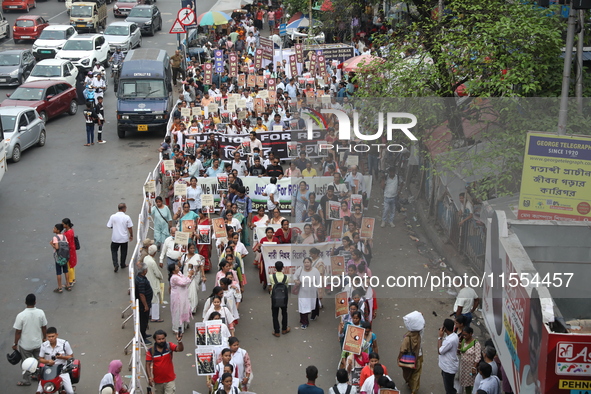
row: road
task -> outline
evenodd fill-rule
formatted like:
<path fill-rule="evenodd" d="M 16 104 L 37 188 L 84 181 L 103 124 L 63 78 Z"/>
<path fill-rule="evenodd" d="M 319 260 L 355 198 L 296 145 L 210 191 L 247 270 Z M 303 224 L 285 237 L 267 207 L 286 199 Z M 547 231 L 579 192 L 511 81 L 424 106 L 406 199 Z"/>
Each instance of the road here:
<path fill-rule="evenodd" d="M 61 338 L 67 339 L 82 362 L 82 381 L 76 386 L 79 393 L 95 393 L 111 359 L 122 359 L 125 365 L 130 358 L 123 355 L 123 348 L 132 336 L 131 324 L 122 331 L 120 313 L 128 302 L 127 289 L 128 279 L 125 273 L 114 274 L 110 260 L 110 231 L 105 224 L 120 202 L 126 202 L 135 225 L 140 208 L 142 183 L 156 163 L 156 150 L 162 137 L 155 134 L 131 134 L 124 140 L 117 139 L 114 118 L 115 97 L 111 90 L 104 97 L 107 114 L 104 135 L 107 144 L 84 147 L 85 135 L 81 111 L 74 117 L 64 115 L 47 123 L 47 146 L 24 151 L 21 162 L 9 165 L 8 172 L 0 185 L 0 241 L 1 247 L 0 284 L 4 318 L 0 323 L 0 349 L 8 352 L 13 341 L 12 325 L 16 314 L 24 308 L 24 298 L 29 293 L 37 294 L 39 307 L 45 311 L 51 326 L 57 326 Z M 305 366 L 318 365 L 321 375 L 316 383 L 326 390 L 333 385 L 339 353 L 333 302 L 327 298 L 319 319 L 305 331 L 299 329 L 295 297 L 290 300 L 290 334 L 277 338 L 271 336 L 270 298 L 259 288 L 255 267 L 247 259 L 249 282 L 241 308 L 242 317 L 236 331 L 242 345 L 250 354 L 254 370 L 253 391 L 262 394 L 277 392 L 278 383 L 284 393 L 295 392 L 298 385 L 305 382 Z M 421 393 L 442 393 L 437 363 L 436 346 L 437 329 L 452 306 L 452 299 L 443 289 L 431 294 L 428 290 L 379 288 L 379 315 L 374 326 L 384 364 L 389 367 L 390 375 L 404 392 L 408 392 L 395 361 L 404 332 L 402 316 L 416 309 L 423 312 L 427 321 L 423 350 L 425 359 Z M 384 278 L 388 275 L 427 275 L 426 259 L 418 254 L 414 243 L 407 235 L 402 217 L 397 217 L 397 228 L 376 231 L 374 257 L 371 267 L 374 275 Z M 77 284 L 71 293 L 56 294 L 52 292 L 56 285 L 53 260 L 49 242 L 53 225 L 65 217 L 71 218 L 82 245 L 77 272 Z M 175 357 L 178 393 L 206 392 L 204 378 L 196 378 L 192 343 L 195 338 L 187 335 L 185 352 Z M 171 54 L 174 49 L 174 37 L 168 34 L 178 7 L 178 2 L 157 2 L 164 16 L 164 29 L 154 37 L 143 37 L 143 47 L 166 48 Z M 67 23 L 64 3 L 40 2 L 32 13 L 45 16 L 53 23 Z M 6 365 L 0 372 L 0 385 L 9 393 L 34 393 L 34 388 L 14 388 L 20 369 Z M 379 217 L 379 192 L 376 186 L 369 215 Z M 198 13 L 206 11 L 214 1 L 198 2 Z M 153 324 L 149 331 L 162 328 L 171 332 L 170 324 Z M 12 40 L 0 43 L 2 50 L 15 47 Z M 6 15 L 11 25 L 19 14 L 10 13 Z M 162 314 L 167 322 L 171 321 L 166 308 Z M 408 215 L 412 224 L 416 224 L 409 206 Z M 113 21 L 111 4 L 109 8 L 109 22 Z M 2 96 L 14 89 L 1 89 Z"/>

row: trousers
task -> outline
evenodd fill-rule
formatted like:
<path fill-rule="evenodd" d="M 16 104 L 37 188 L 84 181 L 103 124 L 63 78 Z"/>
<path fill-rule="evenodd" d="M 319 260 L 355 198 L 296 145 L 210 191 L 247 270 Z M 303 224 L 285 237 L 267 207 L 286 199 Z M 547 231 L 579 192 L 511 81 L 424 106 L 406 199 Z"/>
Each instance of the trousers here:
<path fill-rule="evenodd" d="M 281 330 L 283 331 L 287 330 L 288 325 L 288 321 L 287 306 L 285 307 L 272 307 L 272 311 L 273 327 L 275 333 L 279 333 L 280 331 L 279 316 L 279 312 L 281 309 L 282 317 L 281 326 Z"/>
<path fill-rule="evenodd" d="M 120 264 L 121 268 L 124 268 L 126 263 L 128 248 L 128 243 L 118 243 L 112 242 L 111 245 L 111 250 L 113 266 L 116 268 L 118 267 L 118 250 L 121 249 Z"/>

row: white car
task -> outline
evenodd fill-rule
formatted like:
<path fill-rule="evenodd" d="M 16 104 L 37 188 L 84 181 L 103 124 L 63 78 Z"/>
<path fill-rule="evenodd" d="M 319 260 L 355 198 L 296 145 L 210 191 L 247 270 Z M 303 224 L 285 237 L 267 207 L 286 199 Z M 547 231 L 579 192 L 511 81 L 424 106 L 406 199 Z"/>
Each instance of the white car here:
<path fill-rule="evenodd" d="M 109 46 L 103 35 L 97 34 L 82 34 L 68 40 L 64 45 L 62 49 L 57 52 L 56 59 L 64 59 L 69 60 L 76 66 L 82 69 L 90 70 L 94 65 L 95 61 L 102 63 L 104 67 L 108 67 L 109 53 Z"/>
<path fill-rule="evenodd" d="M 26 82 L 30 82 L 40 80 L 55 80 L 64 81 L 75 87 L 77 78 L 79 71 L 69 60 L 61 59 L 46 59 L 37 63 L 31 72 Z"/>
<path fill-rule="evenodd" d="M 33 54 L 37 60 L 50 58 L 54 58 L 58 50 L 62 48 L 66 41 L 71 38 L 76 37 L 78 34 L 74 27 L 69 25 L 49 25 L 41 33 L 38 39 L 33 44 L 32 48 Z"/>
<path fill-rule="evenodd" d="M 126 52 L 137 47 L 141 46 L 142 39 L 140 30 L 136 24 L 131 22 L 113 22 L 105 30 L 103 34 L 105 39 L 109 45 L 111 53 L 115 52 L 117 48 L 121 48 L 121 50 Z"/>

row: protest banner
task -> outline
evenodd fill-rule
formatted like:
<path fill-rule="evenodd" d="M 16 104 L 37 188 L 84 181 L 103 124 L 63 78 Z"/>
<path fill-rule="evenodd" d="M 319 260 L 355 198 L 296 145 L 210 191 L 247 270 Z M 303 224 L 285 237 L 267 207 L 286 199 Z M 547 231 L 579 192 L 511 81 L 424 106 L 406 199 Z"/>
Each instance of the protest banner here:
<path fill-rule="evenodd" d="M 221 74 L 224 70 L 224 66 L 223 51 L 220 49 L 216 49 L 218 50 L 214 50 L 214 71 Z"/>
<path fill-rule="evenodd" d="M 365 217 L 363 217 L 362 220 L 360 232 L 360 238 L 367 239 L 372 239 L 373 237 L 374 230 L 375 226 L 375 218 Z"/>
<path fill-rule="evenodd" d="M 365 329 L 361 327 L 357 327 L 352 325 L 348 325 L 345 335 L 343 345 L 343 352 L 348 352 L 357 355 L 361 353 L 361 348 L 363 341 L 364 337 Z"/>
<path fill-rule="evenodd" d="M 210 85 L 212 84 L 213 72 L 213 65 L 210 63 L 205 63 L 204 66 L 204 78 L 203 83 L 206 85 Z"/>
<path fill-rule="evenodd" d="M 343 315 L 345 315 L 349 313 L 348 299 L 348 295 L 346 291 L 342 291 L 344 292 L 337 293 L 335 296 L 335 318 L 337 318 Z"/>
<path fill-rule="evenodd" d="M 229 63 L 229 77 L 234 78 L 238 76 L 238 58 L 236 54 L 237 53 L 231 52 L 228 57 Z"/>
<path fill-rule="evenodd" d="M 199 225 L 197 229 L 197 244 L 202 244 L 207 245 L 211 243 L 211 226 L 207 225 Z"/>

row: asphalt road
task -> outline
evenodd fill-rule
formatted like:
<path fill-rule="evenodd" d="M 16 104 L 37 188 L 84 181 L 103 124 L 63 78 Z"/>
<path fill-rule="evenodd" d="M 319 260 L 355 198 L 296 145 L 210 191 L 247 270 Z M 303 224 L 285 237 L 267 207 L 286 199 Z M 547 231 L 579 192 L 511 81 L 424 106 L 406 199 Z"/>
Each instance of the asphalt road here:
<path fill-rule="evenodd" d="M 24 297 L 30 292 L 37 294 L 39 307 L 46 312 L 50 326 L 57 326 L 61 338 L 67 339 L 82 362 L 82 380 L 77 386 L 77 393 L 95 393 L 111 359 L 122 359 L 125 365 L 130 357 L 123 354 L 123 348 L 132 336 L 131 323 L 121 330 L 121 310 L 127 306 L 127 275 L 123 272 L 113 273 L 110 258 L 110 231 L 105 224 L 120 202 L 126 202 L 135 226 L 140 207 L 142 183 L 156 163 L 156 151 L 162 136 L 154 134 L 131 134 L 124 140 L 117 139 L 114 119 L 115 99 L 113 92 L 108 90 L 105 99 L 107 125 L 103 136 L 107 144 L 84 147 L 85 133 L 81 111 L 74 117 L 64 115 L 47 123 L 47 146 L 24 151 L 21 163 L 9 163 L 8 172 L 0 185 L 0 283 L 3 318 L 0 324 L 0 351 L 9 353 L 14 334 L 12 327 L 15 315 L 24 308 Z M 296 392 L 297 386 L 305 381 L 305 367 L 312 364 L 318 366 L 320 374 L 317 384 L 326 390 L 333 385 L 339 354 L 333 301 L 328 299 L 319 319 L 305 331 L 299 329 L 296 297 L 290 300 L 290 334 L 277 339 L 271 335 L 270 299 L 258 284 L 256 271 L 249 257 L 247 271 L 249 279 L 236 332 L 253 363 L 254 375 L 252 390 L 257 393 Z M 421 393 L 442 393 L 442 387 L 436 352 L 437 329 L 451 309 L 453 299 L 442 289 L 433 294 L 423 289 L 398 289 L 380 288 L 378 317 L 374 325 L 383 362 L 403 393 L 408 392 L 395 361 L 404 330 L 402 316 L 417 309 L 423 312 L 427 321 L 423 350 L 425 359 Z M 403 218 L 399 215 L 396 228 L 376 231 L 374 257 L 371 267 L 373 274 L 384 278 L 389 275 L 427 275 L 426 259 L 418 254 L 414 242 L 408 238 Z M 56 285 L 52 253 L 49 246 L 53 225 L 65 217 L 71 218 L 82 245 L 78 255 L 77 284 L 71 293 L 56 294 L 52 292 Z M 204 379 L 196 377 L 193 345 L 194 337 L 187 334 L 185 352 L 175 357 L 178 393 L 206 392 Z M 167 34 L 179 3 L 160 0 L 157 4 L 164 16 L 164 29 L 154 37 L 143 37 L 143 47 L 174 49 L 174 36 Z M 0 372 L 0 393 L 34 393 L 34 388 L 15 388 L 21 369 L 5 363 Z M 64 2 L 38 2 L 38 8 L 32 12 L 49 18 L 52 23 L 67 23 Z M 379 191 L 374 187 L 374 197 L 369 214 L 378 218 Z M 166 323 L 154 324 L 149 331 L 161 328 L 170 331 L 172 327 Z M 210 0 L 198 3 L 202 13 L 215 2 Z M 14 47 L 13 42 L 4 40 L 0 45 L 1 50 Z M 10 13 L 5 15 L 12 25 L 18 14 Z M 171 322 L 167 308 L 161 313 L 166 321 Z M 9 93 L 13 89 L 1 89 L 0 94 Z M 109 23 L 114 20 L 109 5 Z M 416 225 L 409 210 L 409 220 Z"/>

